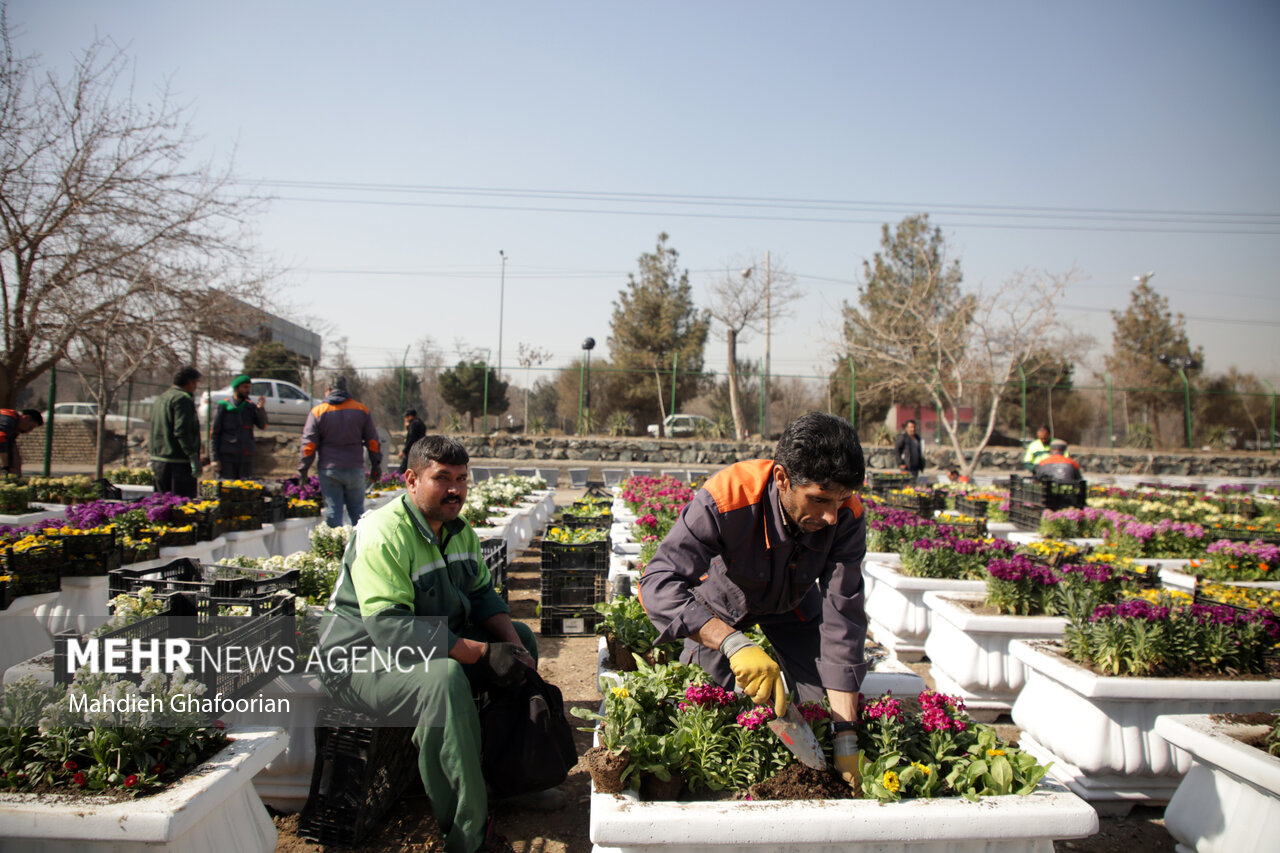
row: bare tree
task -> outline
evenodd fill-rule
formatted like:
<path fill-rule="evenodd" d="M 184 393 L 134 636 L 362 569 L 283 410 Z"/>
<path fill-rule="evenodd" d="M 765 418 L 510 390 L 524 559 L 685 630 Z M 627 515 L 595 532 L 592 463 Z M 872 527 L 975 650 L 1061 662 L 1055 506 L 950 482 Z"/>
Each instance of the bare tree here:
<path fill-rule="evenodd" d="M 1036 358 L 1061 357 L 1079 350 L 1084 341 L 1057 320 L 1056 305 L 1075 275 L 1038 275 L 1022 271 L 994 289 L 962 293 L 958 263 L 947 261 L 945 244 L 938 230 L 929 228 L 927 217 L 908 217 L 892 236 L 886 225 L 883 240 L 884 251 L 876 255 L 862 292 L 862 309 L 845 304 L 845 349 L 858 363 L 899 386 L 923 388 L 932 400 L 950 440 L 958 464 L 970 475 L 996 426 L 1001 395 L 1019 365 L 1026 369 L 1040 367 Z M 987 421 L 980 440 L 967 457 L 958 430 L 959 402 L 986 396 Z"/>
<path fill-rule="evenodd" d="M 551 352 L 521 341 L 518 345 L 518 362 L 526 371 L 526 385 L 523 390 L 524 402 L 524 432 L 528 434 L 529 412 L 529 397 L 532 389 L 531 370 L 534 366 L 539 366 L 552 357 Z"/>
<path fill-rule="evenodd" d="M 4 304 L 3 353 L 0 357 L 0 404 L 12 404 L 23 387 L 72 351 L 84 354 L 106 345 L 111 332 L 106 322 L 126 323 L 130 336 L 154 314 L 163 314 L 175 303 L 200 312 L 195 300 L 219 287 L 226 294 L 252 300 L 262 279 L 226 275 L 229 269 L 247 266 L 249 252 L 243 226 L 257 203 L 231 191 L 231 175 L 206 163 L 187 163 L 194 143 L 183 108 L 174 105 L 165 91 L 152 103 L 138 103 L 126 85 L 127 58 L 104 40 L 93 43 L 81 55 L 68 80 L 40 69 L 34 57 L 16 57 L 6 30 L 0 32 L 0 241 L 0 294 Z M 146 334 L 150 346 L 159 345 L 159 334 Z M 189 313 L 192 327 L 207 313 Z M 122 305 L 138 313 L 126 317 Z"/>
<path fill-rule="evenodd" d="M 746 420 L 742 409 L 739 371 L 736 348 L 747 330 L 759 332 L 766 321 L 788 315 L 788 305 L 800 296 L 793 275 L 780 266 L 775 267 L 770 264 L 768 275 L 756 271 L 764 266 L 754 259 L 743 263 L 731 263 L 712 288 L 713 303 L 709 310 L 711 318 L 722 328 L 719 333 L 727 343 L 729 401 L 737 440 L 744 439 L 746 431 Z"/>

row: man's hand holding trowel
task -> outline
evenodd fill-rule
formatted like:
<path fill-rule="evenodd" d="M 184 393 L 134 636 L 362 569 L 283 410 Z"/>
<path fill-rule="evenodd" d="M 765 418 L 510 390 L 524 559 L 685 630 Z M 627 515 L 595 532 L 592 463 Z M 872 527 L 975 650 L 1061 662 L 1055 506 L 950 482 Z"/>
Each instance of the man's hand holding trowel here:
<path fill-rule="evenodd" d="M 812 731 L 788 700 L 788 695 L 779 664 L 759 646 L 737 630 L 721 641 L 720 650 L 728 661 L 738 686 L 758 705 L 773 704 L 776 719 L 769 723 L 769 727 L 802 762 L 809 766 L 821 769 L 826 767 L 825 759 Z M 836 771 L 857 795 L 861 791 L 859 765 L 860 751 L 853 722 L 838 722 L 834 724 L 833 763 Z"/>

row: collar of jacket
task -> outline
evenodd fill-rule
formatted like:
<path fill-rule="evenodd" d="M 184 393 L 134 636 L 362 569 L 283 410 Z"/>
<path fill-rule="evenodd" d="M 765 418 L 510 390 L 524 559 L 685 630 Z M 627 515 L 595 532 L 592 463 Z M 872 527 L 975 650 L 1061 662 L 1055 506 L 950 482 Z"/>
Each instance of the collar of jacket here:
<path fill-rule="evenodd" d="M 427 541 L 440 549 L 442 554 L 449 540 L 459 533 L 467 526 L 467 522 L 461 517 L 445 523 L 441 529 L 443 535 L 442 539 L 437 537 L 420 510 L 407 494 L 400 496 L 409 514 L 411 520 L 418 531 Z"/>
<path fill-rule="evenodd" d="M 221 401 L 221 405 L 228 411 L 239 411 L 249 404 L 248 400 L 233 402 L 237 399 L 233 397 L 225 400 Z"/>

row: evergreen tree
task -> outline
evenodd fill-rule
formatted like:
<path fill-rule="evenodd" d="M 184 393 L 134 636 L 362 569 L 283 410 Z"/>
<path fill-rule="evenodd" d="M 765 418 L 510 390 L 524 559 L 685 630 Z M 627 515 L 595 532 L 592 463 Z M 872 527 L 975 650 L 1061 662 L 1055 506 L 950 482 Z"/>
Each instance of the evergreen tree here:
<path fill-rule="evenodd" d="M 1130 406 L 1144 410 L 1147 423 L 1156 437 L 1160 436 L 1158 420 L 1161 413 L 1179 409 L 1182 404 L 1183 385 L 1179 374 L 1159 361 L 1159 356 L 1190 356 L 1203 365 L 1203 348 L 1192 350 L 1185 331 L 1185 317 L 1180 313 L 1175 315 L 1169 310 L 1168 301 L 1151 287 L 1147 276 L 1143 276 L 1141 282 L 1130 294 L 1130 303 L 1127 310 L 1111 312 L 1114 323 L 1112 354 L 1105 357 L 1106 368 L 1111 375 L 1116 386 L 1124 388 Z"/>
<path fill-rule="evenodd" d="M 483 414 L 500 415 L 506 412 L 509 404 L 507 396 L 508 382 L 500 380 L 495 367 L 488 367 L 487 392 L 487 407 L 486 402 L 486 364 L 482 361 L 471 361 L 461 360 L 453 368 L 442 371 L 439 377 L 440 393 L 447 404 L 459 412 L 467 414 L 469 419 L 469 430 L 474 431 L 474 417 Z"/>
<path fill-rule="evenodd" d="M 289 382 L 301 386 L 302 380 L 298 365 L 298 359 L 279 342 L 265 342 L 253 347 L 246 353 L 244 361 L 244 373 L 254 378 L 270 378 Z"/>
<path fill-rule="evenodd" d="M 613 367 L 631 374 L 627 397 L 635 407 L 636 423 L 660 422 L 673 409 L 670 394 L 672 369 L 677 369 L 676 401 L 694 397 L 702 384 L 703 356 L 709 325 L 708 315 L 694 306 L 687 270 L 678 269 L 678 252 L 667 245 L 668 235 L 661 233 L 654 251 L 640 255 L 638 276 L 629 273 L 627 288 L 619 292 L 611 321 L 610 354 Z"/>

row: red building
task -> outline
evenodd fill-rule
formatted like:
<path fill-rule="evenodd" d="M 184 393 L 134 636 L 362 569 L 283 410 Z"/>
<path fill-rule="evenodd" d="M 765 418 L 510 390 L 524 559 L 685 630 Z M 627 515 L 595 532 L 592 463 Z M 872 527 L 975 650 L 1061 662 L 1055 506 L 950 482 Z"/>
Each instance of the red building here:
<path fill-rule="evenodd" d="M 895 404 L 889 409 L 885 423 L 893 433 L 901 432 L 909 420 L 915 420 L 917 424 L 917 432 L 922 435 L 935 435 L 939 427 L 936 407 L 932 405 L 914 406 L 903 404 Z M 948 420 L 958 417 L 957 431 L 962 431 L 972 425 L 974 416 L 973 407 L 962 406 L 954 411 L 946 411 Z"/>

